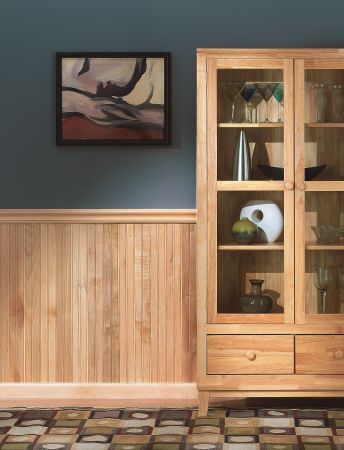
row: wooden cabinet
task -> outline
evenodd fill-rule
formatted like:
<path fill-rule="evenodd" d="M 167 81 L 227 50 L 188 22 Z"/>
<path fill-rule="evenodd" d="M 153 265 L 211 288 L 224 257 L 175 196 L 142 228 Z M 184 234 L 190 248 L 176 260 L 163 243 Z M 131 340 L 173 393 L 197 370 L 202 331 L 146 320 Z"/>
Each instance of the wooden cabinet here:
<path fill-rule="evenodd" d="M 200 49 L 198 53 L 197 80 L 197 287 L 198 311 L 198 384 L 200 395 L 200 415 L 207 413 L 209 397 L 264 396 L 344 396 L 343 362 L 344 298 L 344 151 L 344 49 L 253 50 L 231 49 Z M 239 218 L 241 209 L 249 201 L 273 201 L 283 213 L 284 229 L 277 241 L 268 243 L 259 241 L 243 245 L 233 241 L 231 227 Z M 233 116 L 233 103 L 224 89 L 225 84 L 245 84 L 269 83 L 282 85 L 284 91 L 283 108 L 273 95 L 268 102 L 259 102 L 256 111 L 251 107 L 245 111 L 245 96 L 237 94 Z M 243 313 L 239 299 L 250 291 L 249 279 L 264 279 L 264 291 L 274 299 L 270 313 L 254 314 Z M 248 181 L 233 180 L 234 151 L 240 130 L 246 130 L 253 173 Z M 337 227 L 335 242 L 318 242 L 311 226 Z M 330 267 L 331 279 L 327 280 L 326 297 L 322 296 L 324 285 L 316 287 L 315 278 L 316 267 Z M 258 168 L 259 164 L 284 168 L 282 179 L 270 179 Z M 305 168 L 327 165 L 313 180 L 305 179 Z M 323 312 L 320 304 L 325 299 L 326 305 Z"/>

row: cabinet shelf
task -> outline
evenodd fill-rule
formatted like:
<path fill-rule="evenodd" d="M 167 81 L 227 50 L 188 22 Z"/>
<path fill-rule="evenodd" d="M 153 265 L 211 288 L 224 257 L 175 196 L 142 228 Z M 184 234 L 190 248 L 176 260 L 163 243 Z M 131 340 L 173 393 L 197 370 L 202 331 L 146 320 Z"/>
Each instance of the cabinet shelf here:
<path fill-rule="evenodd" d="M 344 181 L 329 181 L 326 180 L 322 181 L 306 181 L 305 184 L 305 190 L 308 191 L 331 191 L 333 192 L 344 191 Z"/>
<path fill-rule="evenodd" d="M 241 123 L 219 123 L 218 126 L 220 128 L 283 128 L 285 124 L 277 122 L 265 123 L 249 123 L 243 122 Z"/>
<path fill-rule="evenodd" d="M 344 122 L 316 122 L 312 123 L 306 123 L 305 126 L 309 128 L 344 128 Z"/>
<path fill-rule="evenodd" d="M 220 243 L 218 246 L 218 250 L 225 251 L 250 251 L 254 250 L 263 251 L 269 251 L 273 250 L 280 251 L 284 249 L 284 246 L 282 242 L 268 243 L 261 243 L 242 245 L 235 242 L 230 242 L 226 243 Z M 344 245 L 343 248 L 344 250 Z"/>
<path fill-rule="evenodd" d="M 247 181 L 217 181 L 217 191 L 284 191 L 284 181 L 276 181 L 270 180 L 272 181 L 260 180 L 251 180 Z"/>
<path fill-rule="evenodd" d="M 330 250 L 337 251 L 343 251 L 344 249 L 344 243 L 339 242 L 326 244 L 318 242 L 319 241 L 307 241 L 306 244 L 306 249 L 309 250 L 321 251 L 326 250 L 326 251 Z"/>

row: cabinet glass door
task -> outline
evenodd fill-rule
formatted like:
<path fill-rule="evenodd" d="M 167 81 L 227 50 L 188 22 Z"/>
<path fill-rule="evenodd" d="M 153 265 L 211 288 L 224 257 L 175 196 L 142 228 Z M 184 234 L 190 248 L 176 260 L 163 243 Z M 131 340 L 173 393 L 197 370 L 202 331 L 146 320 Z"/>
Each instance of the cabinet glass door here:
<path fill-rule="evenodd" d="M 293 306 L 294 244 L 293 226 L 294 222 L 293 162 L 293 60 L 212 59 L 208 67 L 208 87 L 207 98 L 209 115 L 208 120 L 208 250 L 209 265 L 208 302 L 208 321 L 215 323 L 273 323 L 292 322 L 294 318 Z M 246 223 L 239 223 L 233 232 L 233 225 L 243 217 L 247 218 Z M 253 291 L 255 298 L 246 296 Z"/>
<path fill-rule="evenodd" d="M 295 60 L 295 84 L 296 168 L 295 176 L 296 216 L 295 226 L 296 238 L 296 322 L 301 323 L 324 321 L 336 321 L 344 319 L 338 315 L 344 314 L 344 144 L 344 61 L 320 60 Z"/>

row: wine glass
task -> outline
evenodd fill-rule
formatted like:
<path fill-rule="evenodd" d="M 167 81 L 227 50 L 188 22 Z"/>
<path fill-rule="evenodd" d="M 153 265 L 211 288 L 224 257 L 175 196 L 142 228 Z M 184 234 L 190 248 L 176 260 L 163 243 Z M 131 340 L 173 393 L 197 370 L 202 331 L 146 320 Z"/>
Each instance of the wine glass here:
<path fill-rule="evenodd" d="M 278 83 L 262 82 L 257 82 L 259 83 L 255 83 L 256 88 L 263 98 L 265 102 L 266 108 L 266 116 L 262 123 L 271 123 L 268 118 L 268 102 L 272 95 Z"/>
<path fill-rule="evenodd" d="M 257 123 L 258 121 L 258 114 L 257 109 L 258 105 L 262 102 L 263 99 L 260 93 L 256 90 L 252 96 L 248 105 L 248 108 L 250 112 L 251 118 L 251 120 L 253 123 Z"/>
<path fill-rule="evenodd" d="M 241 92 L 241 95 L 244 99 L 246 104 L 245 105 L 245 122 L 248 123 L 252 122 L 252 109 L 249 108 L 249 104 L 252 97 L 256 91 L 256 87 L 254 83 L 245 83 L 243 88 Z"/>
<path fill-rule="evenodd" d="M 240 95 L 245 83 L 237 82 L 225 82 L 220 84 L 223 90 L 227 95 L 231 101 L 232 103 L 231 116 L 230 123 L 234 123 L 235 121 L 235 102 Z"/>
<path fill-rule="evenodd" d="M 284 97 L 284 87 L 283 83 L 278 83 L 278 84 L 274 90 L 273 92 L 273 96 L 274 96 L 278 103 L 278 121 L 279 123 L 282 122 L 281 113 L 281 103 Z"/>
<path fill-rule="evenodd" d="M 316 104 L 317 122 L 324 122 L 325 120 L 325 115 L 326 97 L 326 93 L 327 85 L 325 84 L 318 84 L 314 86 L 314 90 L 315 88 L 316 98 L 315 97 Z"/>
<path fill-rule="evenodd" d="M 313 266 L 313 281 L 315 286 L 318 290 L 320 294 L 320 301 L 321 299 L 320 308 L 317 310 L 322 314 L 326 314 L 326 298 L 327 292 L 330 288 L 332 281 L 332 268 L 328 266 Z"/>
<path fill-rule="evenodd" d="M 331 95 L 332 101 L 332 105 L 333 117 L 335 122 L 340 122 L 341 120 L 344 106 L 343 89 L 342 85 L 339 84 L 337 85 L 332 86 L 332 97 Z"/>

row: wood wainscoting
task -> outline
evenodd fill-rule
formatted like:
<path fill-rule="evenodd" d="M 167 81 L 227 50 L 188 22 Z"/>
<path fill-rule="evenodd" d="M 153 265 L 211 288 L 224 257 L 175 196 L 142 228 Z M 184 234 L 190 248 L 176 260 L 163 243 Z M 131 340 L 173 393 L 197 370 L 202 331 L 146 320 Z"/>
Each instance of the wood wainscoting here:
<path fill-rule="evenodd" d="M 0 210 L 0 403 L 27 404 L 35 398 L 37 405 L 52 400 L 68 404 L 93 403 L 123 399 L 196 401 L 196 316 L 195 293 L 195 252 L 196 212 L 192 210 L 169 211 L 69 210 Z"/>

